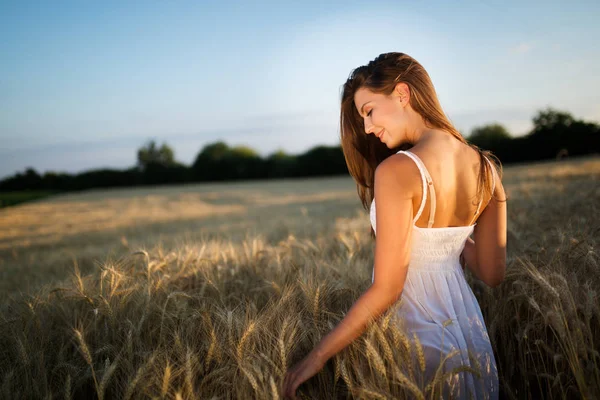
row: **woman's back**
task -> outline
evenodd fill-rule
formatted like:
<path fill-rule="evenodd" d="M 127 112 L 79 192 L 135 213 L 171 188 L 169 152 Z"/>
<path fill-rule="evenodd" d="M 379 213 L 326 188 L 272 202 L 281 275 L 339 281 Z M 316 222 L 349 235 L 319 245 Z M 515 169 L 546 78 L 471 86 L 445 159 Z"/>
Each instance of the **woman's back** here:
<path fill-rule="evenodd" d="M 507 222 L 506 195 L 499 175 L 489 158 L 485 157 L 489 167 L 487 181 L 491 181 L 492 197 L 487 190 L 480 194 L 478 190 L 481 162 L 479 154 L 475 149 L 442 131 L 437 131 L 435 135 L 413 147 L 408 153 L 419 159 L 409 164 L 410 168 L 402 173 L 413 174 L 427 186 L 426 193 L 421 189 L 416 191 L 413 202 L 414 227 L 421 228 L 473 227 L 474 239 L 468 238 L 465 242 L 463 255 L 468 267 L 475 276 L 490 286 L 495 286 L 503 280 L 506 262 L 506 246 Z M 375 218 L 372 211 L 371 219 Z"/>
<path fill-rule="evenodd" d="M 490 202 L 491 198 L 489 194 L 484 193 L 483 198 L 478 196 L 477 186 L 480 172 L 480 158 L 478 152 L 471 147 L 460 142 L 449 135 L 445 134 L 437 137 L 430 143 L 425 143 L 409 151 L 419 157 L 430 174 L 435 195 L 434 227 L 455 227 L 472 225 L 482 213 Z M 427 196 L 424 209 L 415 225 L 419 227 L 427 227 L 432 200 L 432 196 Z M 413 209 L 415 215 L 419 207 L 423 194 L 413 199 Z M 498 176 L 494 172 L 494 183 L 498 188 L 498 192 L 504 192 Z M 416 163 L 413 173 L 419 174 Z"/>

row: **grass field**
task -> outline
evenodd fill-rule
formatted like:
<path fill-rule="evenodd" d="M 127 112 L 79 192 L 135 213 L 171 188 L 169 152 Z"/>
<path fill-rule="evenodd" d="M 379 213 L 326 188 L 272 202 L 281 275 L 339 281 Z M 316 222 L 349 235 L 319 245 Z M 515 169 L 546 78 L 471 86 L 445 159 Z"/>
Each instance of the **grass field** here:
<path fill-rule="evenodd" d="M 0 192 L 0 208 L 11 206 L 37 199 L 45 198 L 57 192 L 53 191 L 17 191 L 13 192 Z"/>
<path fill-rule="evenodd" d="M 343 318 L 345 312 L 370 284 L 374 244 L 369 234 L 369 217 L 360 204 L 351 178 L 331 178 L 94 191 L 52 197 L 0 210 L 0 398 L 277 398 L 285 370 L 301 358 Z M 600 258 L 598 252 L 600 228 L 600 157 L 589 157 L 560 162 L 549 162 L 505 167 L 504 183 L 508 196 L 508 262 L 505 282 L 490 290 L 468 274 L 469 282 L 478 298 L 496 354 L 503 398 L 531 398 L 600 397 Z M 306 398 L 431 398 L 436 388 L 419 381 L 419 370 L 413 370 L 406 361 L 419 354 L 418 344 L 394 326 L 392 313 L 387 313 L 298 391 Z"/>

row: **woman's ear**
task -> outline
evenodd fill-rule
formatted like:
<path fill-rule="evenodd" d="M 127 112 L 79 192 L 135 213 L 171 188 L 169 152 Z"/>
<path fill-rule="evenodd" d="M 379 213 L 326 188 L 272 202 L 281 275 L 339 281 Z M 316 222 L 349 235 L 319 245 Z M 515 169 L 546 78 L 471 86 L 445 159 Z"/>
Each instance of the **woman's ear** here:
<path fill-rule="evenodd" d="M 394 96 L 398 97 L 400 101 L 404 103 L 406 99 L 408 99 L 410 95 L 410 90 L 408 86 L 405 82 L 400 82 L 396 84 L 394 91 Z"/>

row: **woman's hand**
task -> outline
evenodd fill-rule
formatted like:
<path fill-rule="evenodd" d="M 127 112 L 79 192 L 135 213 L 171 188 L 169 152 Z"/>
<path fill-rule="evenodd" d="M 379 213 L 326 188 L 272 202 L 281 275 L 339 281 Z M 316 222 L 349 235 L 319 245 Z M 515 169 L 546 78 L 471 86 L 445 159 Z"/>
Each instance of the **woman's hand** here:
<path fill-rule="evenodd" d="M 288 370 L 284 379 L 283 388 L 283 395 L 285 399 L 296 399 L 296 395 L 295 395 L 297 387 L 320 371 L 324 366 L 325 362 L 313 350 L 301 361 Z"/>

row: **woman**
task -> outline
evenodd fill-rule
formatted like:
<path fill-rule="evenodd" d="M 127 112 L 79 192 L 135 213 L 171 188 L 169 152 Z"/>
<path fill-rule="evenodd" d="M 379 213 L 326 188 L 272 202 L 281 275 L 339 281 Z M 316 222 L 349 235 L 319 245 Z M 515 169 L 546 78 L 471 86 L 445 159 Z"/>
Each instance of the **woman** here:
<path fill-rule="evenodd" d="M 443 396 L 459 398 L 498 398 L 498 375 L 494 356 L 479 305 L 465 279 L 461 260 L 481 281 L 494 288 L 504 279 L 506 254 L 506 197 L 501 181 L 502 169 L 491 162 L 492 154 L 468 143 L 444 115 L 430 77 L 420 63 L 406 54 L 394 52 L 382 54 L 368 64 L 355 69 L 343 87 L 340 122 L 342 147 L 349 170 L 356 182 L 363 206 L 370 211 L 372 233 L 376 238 L 372 284 L 353 306 L 337 327 L 329 333 L 309 355 L 285 374 L 283 393 L 294 398 L 297 387 L 320 370 L 326 361 L 362 334 L 370 320 L 377 317 L 402 298 L 397 311 L 409 335 L 416 334 L 423 348 L 426 362 L 425 383 L 433 378 L 443 356 L 448 358 L 443 364 L 446 372 L 463 365 L 481 372 L 480 378 L 468 371 L 459 372 L 444 381 Z"/>

